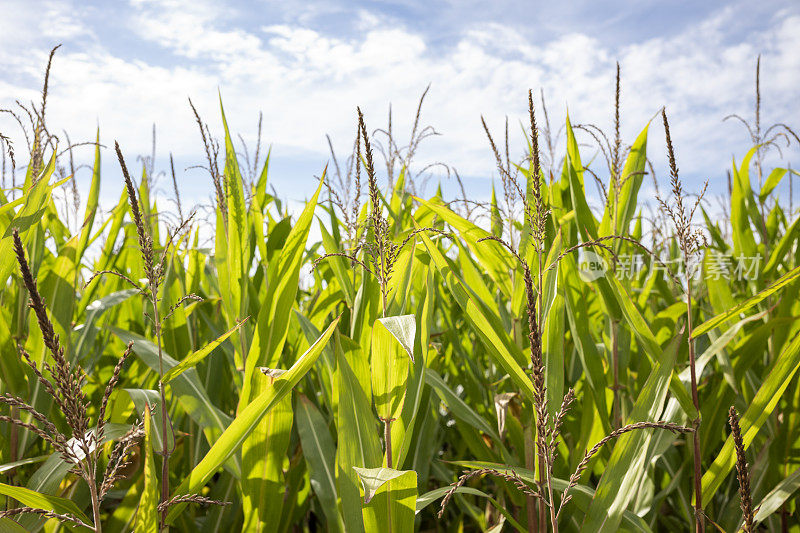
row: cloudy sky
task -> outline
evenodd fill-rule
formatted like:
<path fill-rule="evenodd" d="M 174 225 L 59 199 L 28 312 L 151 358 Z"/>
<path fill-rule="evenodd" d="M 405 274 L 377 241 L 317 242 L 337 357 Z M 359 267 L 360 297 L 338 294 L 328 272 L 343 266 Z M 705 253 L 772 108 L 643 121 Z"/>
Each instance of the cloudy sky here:
<path fill-rule="evenodd" d="M 401 142 L 407 136 L 419 96 L 431 84 L 421 120 L 442 134 L 427 140 L 419 152 L 418 163 L 445 162 L 465 177 L 470 194 L 484 198 L 497 174 L 480 123 L 481 114 L 499 136 L 506 116 L 511 123 L 512 151 L 522 156 L 520 122 L 525 118 L 528 89 L 544 89 L 552 122 L 559 127 L 568 109 L 573 122 L 612 126 L 615 60 L 622 65 L 622 138 L 629 143 L 663 105 L 670 115 L 679 164 L 689 189 L 698 188 L 703 178 L 721 190 L 732 155 L 741 158 L 750 144 L 743 125 L 721 120 L 730 113 L 753 117 L 755 58 L 762 54 L 762 123 L 785 122 L 800 127 L 800 4 L 788 1 L 614 1 L 526 2 L 519 0 L 434 2 L 399 0 L 389 2 L 186 0 L 74 1 L 0 0 L 0 107 L 38 98 L 49 48 L 61 42 L 51 74 L 48 120 L 52 131 L 68 130 L 73 141 L 92 139 L 97 125 L 106 146 L 118 139 L 129 159 L 150 152 L 152 124 L 157 128 L 156 170 L 166 170 L 170 151 L 175 155 L 180 186 L 187 196 L 200 201 L 210 196 L 211 186 L 206 174 L 190 167 L 203 161 L 202 145 L 186 97 L 191 97 L 216 134 L 221 133 L 218 93 L 222 96 L 230 126 L 253 147 L 259 110 L 264 112 L 263 134 L 273 153 L 271 180 L 282 197 L 298 200 L 308 195 L 329 157 L 325 134 L 330 134 L 337 152 L 346 153 L 353 141 L 356 105 L 363 107 L 369 128 L 384 127 L 390 102 Z M 657 119 L 651 129 L 649 151 L 658 171 L 664 167 L 663 131 Z M 118 174 L 106 150 L 104 198 L 118 198 Z M 7 117 L 0 117 L 0 129 L 24 144 Z M 90 176 L 83 170 L 78 182 L 85 183 Z M 585 135 L 587 157 L 593 152 Z"/>

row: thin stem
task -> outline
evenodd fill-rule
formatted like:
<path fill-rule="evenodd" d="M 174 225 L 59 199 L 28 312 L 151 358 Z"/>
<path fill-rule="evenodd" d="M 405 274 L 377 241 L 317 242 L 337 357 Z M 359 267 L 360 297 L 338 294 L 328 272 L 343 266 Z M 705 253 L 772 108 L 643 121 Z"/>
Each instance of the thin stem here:
<path fill-rule="evenodd" d="M 393 468 L 392 455 L 391 423 L 395 419 L 391 418 L 380 418 L 384 423 L 384 431 L 385 445 L 387 468 Z"/>
<path fill-rule="evenodd" d="M 160 318 L 159 315 L 157 294 L 158 288 L 158 284 L 154 279 L 150 285 L 153 313 L 155 331 L 157 340 L 159 363 L 159 392 L 161 404 L 162 457 L 161 489 L 160 502 L 163 503 L 169 499 L 169 453 L 170 455 L 168 436 L 168 417 L 163 377 L 164 373 Z M 165 508 L 161 513 L 160 530 L 163 530 L 166 526 L 167 509 Z"/>
<path fill-rule="evenodd" d="M 548 494 L 549 509 L 551 522 L 551 526 L 553 533 L 558 533 L 558 525 L 554 503 L 551 470 L 552 466 L 549 462 L 551 457 L 546 442 L 544 421 L 540 421 L 537 431 L 539 432 L 539 442 L 540 468 L 544 466 L 544 473 Z M 537 309 L 539 327 L 537 332 L 539 336 L 539 346 L 542 347 L 542 335 L 544 324 L 544 319 L 542 303 L 543 277 L 543 242 L 541 242 L 537 253 L 538 259 L 538 291 L 537 298 L 538 302 Z M 546 520 L 544 517 L 544 510 L 545 502 L 540 497 L 540 522 L 545 522 L 545 527 L 544 532 L 546 529 Z M 542 401 L 546 401 L 543 396 Z"/>
<path fill-rule="evenodd" d="M 687 328 L 689 343 L 689 356 L 692 396 L 692 400 L 695 408 L 698 412 L 698 416 L 693 422 L 694 431 L 693 434 L 693 458 L 694 480 L 696 533 L 703 533 L 705 530 L 702 507 L 702 472 L 700 452 L 700 436 L 699 432 L 700 420 L 699 414 L 700 408 L 698 392 L 695 359 L 695 349 L 694 342 L 692 338 L 693 327 L 692 320 L 692 297 L 691 276 L 687 269 L 686 277 L 687 287 Z"/>
<path fill-rule="evenodd" d="M 677 234 L 677 238 L 683 258 L 684 277 L 686 285 L 688 342 L 692 400 L 698 415 L 693 422 L 693 469 L 695 501 L 694 505 L 695 523 L 695 532 L 700 533 L 705 532 L 705 523 L 702 504 L 702 475 L 699 428 L 700 424 L 700 408 L 697 385 L 695 346 L 693 338 L 692 307 L 692 284 L 693 268 L 690 269 L 690 258 L 699 252 L 703 238 L 692 230 L 692 218 L 706 191 L 707 183 L 690 210 L 684 204 L 684 195 L 673 148 L 666 111 L 662 109 L 670 171 L 670 181 L 674 198 L 674 207 L 659 198 L 659 203 L 672 220 Z"/>
<path fill-rule="evenodd" d="M 13 423 L 9 429 L 9 434 L 10 460 L 12 463 L 17 461 L 18 457 L 19 435 L 19 427 Z M 18 406 L 11 406 L 11 417 L 14 419 L 20 419 L 20 411 Z M 12 469 L 8 473 L 9 480 L 13 485 L 13 481 L 16 474 L 16 469 Z"/>
<path fill-rule="evenodd" d="M 618 325 L 616 321 L 612 320 L 611 323 L 611 336 L 612 352 L 613 374 L 614 383 L 613 394 L 613 419 L 614 429 L 621 427 L 621 415 L 619 391 L 620 390 L 619 379 L 619 365 L 618 346 L 617 329 Z"/>
<path fill-rule="evenodd" d="M 96 483 L 94 479 L 87 480 L 89 487 L 93 513 L 94 531 L 97 533 L 102 533 L 102 526 L 100 514 L 100 505 Z"/>
<path fill-rule="evenodd" d="M 620 125 L 620 66 L 617 61 L 616 70 L 616 81 L 614 127 L 615 133 L 611 173 L 613 189 L 613 201 L 610 201 L 613 222 L 612 231 L 617 233 L 621 173 L 620 164 L 620 150 L 621 146 Z M 611 319 L 611 340 L 614 387 L 613 392 L 613 420 L 614 430 L 622 426 L 621 416 L 619 390 L 619 366 L 618 353 L 617 322 Z"/>
<path fill-rule="evenodd" d="M 382 299 L 382 317 L 385 318 L 387 310 L 387 271 L 384 236 L 377 234 L 377 230 L 375 230 L 377 243 L 380 259 L 380 275 L 379 280 Z M 373 204 L 373 209 L 379 209 L 377 205 Z"/>
<path fill-rule="evenodd" d="M 536 519 L 537 515 L 536 508 L 536 498 L 532 495 L 526 495 L 526 508 L 529 533 L 533 533 L 539 531 L 544 531 L 539 529 L 541 526 L 537 524 Z M 533 426 L 531 425 L 525 433 L 524 443 L 525 445 L 525 464 L 527 469 L 532 470 L 534 469 L 534 449 Z"/>
<path fill-rule="evenodd" d="M 552 504 L 552 490 L 547 462 L 544 435 L 544 421 L 539 419 L 544 410 L 539 408 L 537 412 L 537 448 L 539 459 L 539 481 L 541 486 L 547 486 L 549 500 Z M 536 333 L 538 340 L 539 347 L 541 348 L 543 321 L 542 298 L 543 277 L 542 252 L 542 244 L 541 239 L 536 239 L 540 241 L 537 246 L 537 258 L 538 262 L 537 283 L 537 295 L 536 310 L 538 327 Z M 544 500 L 539 498 L 539 523 L 540 531 L 545 532 L 547 529 L 546 506 Z M 542 397 L 540 401 L 544 402 L 546 398 Z M 551 504 L 551 512 L 553 511 Z"/>
<path fill-rule="evenodd" d="M 549 476 L 545 476 L 548 469 L 545 456 L 542 452 L 541 447 L 537 446 L 538 451 L 539 473 L 539 483 L 543 485 L 547 484 L 549 493 L 552 494 L 552 490 L 549 481 Z M 545 502 L 540 497 L 538 509 L 539 517 L 539 531 L 543 532 L 547 532 L 547 515 Z"/>
<path fill-rule="evenodd" d="M 387 295 L 386 290 L 385 281 L 382 276 L 380 280 L 381 284 L 382 307 L 382 318 L 386 318 L 387 304 Z"/>

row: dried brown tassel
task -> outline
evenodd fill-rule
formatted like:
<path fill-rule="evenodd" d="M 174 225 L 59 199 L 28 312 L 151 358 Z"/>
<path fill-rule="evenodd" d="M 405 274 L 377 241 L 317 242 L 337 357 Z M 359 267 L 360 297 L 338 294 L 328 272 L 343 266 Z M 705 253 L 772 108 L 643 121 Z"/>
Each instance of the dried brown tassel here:
<path fill-rule="evenodd" d="M 19 507 L 0 512 L 0 518 L 4 518 L 26 514 L 32 514 L 47 518 L 55 519 L 63 523 L 68 523 L 93 530 L 95 529 L 90 525 L 85 523 L 76 517 L 70 514 L 61 514 L 43 509 L 30 507 Z"/>
<path fill-rule="evenodd" d="M 88 445 L 85 441 L 89 422 L 86 410 L 87 400 L 81 388 L 82 376 L 78 369 L 73 371 L 65 356 L 58 337 L 48 316 L 44 301 L 39 292 L 25 255 L 24 246 L 19 236 L 18 229 L 13 230 L 14 247 L 24 284 L 28 290 L 30 299 L 29 306 L 34 310 L 43 338 L 44 343 L 54 359 L 53 367 L 45 363 L 44 367 L 49 370 L 55 383 L 56 400 L 66 418 L 74 437 L 79 443 L 85 454 L 89 454 Z"/>
<path fill-rule="evenodd" d="M 735 407 L 731 406 L 729 412 L 729 422 L 733 437 L 737 460 L 736 463 L 737 477 L 741 502 L 740 503 L 743 514 L 743 524 L 742 528 L 745 533 L 752 533 L 754 530 L 754 514 L 752 504 L 748 466 L 745 455 L 745 451 L 739 423 L 739 417 Z"/>
<path fill-rule="evenodd" d="M 594 445 L 590 450 L 586 451 L 584 457 L 578 465 L 575 471 L 570 477 L 568 484 L 562 495 L 562 500 L 559 506 L 557 516 L 558 517 L 565 504 L 571 499 L 570 490 L 577 485 L 591 458 L 599 452 L 603 445 L 614 439 L 619 437 L 626 433 L 640 429 L 665 429 L 673 432 L 686 433 L 694 432 L 694 429 L 673 423 L 662 421 L 656 422 L 639 422 L 630 424 L 613 431 Z"/>
<path fill-rule="evenodd" d="M 95 434 L 96 444 L 99 446 L 103 439 L 106 421 L 105 416 L 109 399 L 119 379 L 122 368 L 132 350 L 133 345 L 133 341 L 129 341 L 125 350 L 118 360 L 113 371 L 112 376 L 106 387 L 102 398 L 97 421 L 97 428 Z"/>
<path fill-rule="evenodd" d="M 177 495 L 164 502 L 160 503 L 157 507 L 158 512 L 164 512 L 174 505 L 185 503 L 190 503 L 202 505 L 213 505 L 224 506 L 231 505 L 231 502 L 216 500 L 212 499 L 196 494 L 186 494 L 182 495 Z"/>
<path fill-rule="evenodd" d="M 537 491 L 533 489 L 521 478 L 511 470 L 512 473 L 502 472 L 495 469 L 486 468 L 469 471 L 465 471 L 450 487 L 443 499 L 437 517 L 441 519 L 445 510 L 453 496 L 459 488 L 466 484 L 466 482 L 473 478 L 485 475 L 491 475 L 499 477 L 511 483 L 525 495 L 537 498 L 541 498 L 541 494 Z"/>
<path fill-rule="evenodd" d="M 148 233 L 142 216 L 136 191 L 124 160 L 119 144 L 115 140 L 115 149 L 122 170 L 131 209 L 132 216 L 137 230 L 138 239 L 145 270 L 145 274 L 152 287 L 157 287 L 159 278 L 159 274 L 156 270 L 154 264 L 153 241 Z"/>

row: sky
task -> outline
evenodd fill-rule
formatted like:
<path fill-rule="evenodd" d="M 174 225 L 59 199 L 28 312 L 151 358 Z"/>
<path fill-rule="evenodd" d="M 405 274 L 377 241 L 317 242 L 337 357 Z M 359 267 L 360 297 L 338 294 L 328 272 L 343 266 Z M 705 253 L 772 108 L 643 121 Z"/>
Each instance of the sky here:
<path fill-rule="evenodd" d="M 204 163 L 204 152 L 188 100 L 190 96 L 215 136 L 221 136 L 220 97 L 232 132 L 238 132 L 253 152 L 259 112 L 263 112 L 263 140 L 272 150 L 270 180 L 280 196 L 295 202 L 309 197 L 330 157 L 326 133 L 341 158 L 350 150 L 355 132 L 356 106 L 362 106 L 369 130 L 386 127 L 389 104 L 400 143 L 407 138 L 420 95 L 430 83 L 421 120 L 441 134 L 423 141 L 414 163 L 418 170 L 430 163 L 444 163 L 460 172 L 470 197 L 485 200 L 498 173 L 480 121 L 482 115 L 495 135 L 501 138 L 506 116 L 510 125 L 512 157 L 524 157 L 521 125 L 527 121 L 527 90 L 544 91 L 554 131 L 563 124 L 568 110 L 572 123 L 590 123 L 612 131 L 615 61 L 622 70 L 621 127 L 623 142 L 630 143 L 664 105 L 668 111 L 678 162 L 687 190 L 699 190 L 707 178 L 712 191 L 722 191 L 732 156 L 740 160 L 752 143 L 743 124 L 722 119 L 733 112 L 753 120 L 756 57 L 761 54 L 762 125 L 779 121 L 800 127 L 800 3 L 787 1 L 587 1 L 552 2 L 498 1 L 294 1 L 180 0 L 78 1 L 0 0 L 0 107 L 13 108 L 15 101 L 38 101 L 49 49 L 61 43 L 52 66 L 47 114 L 51 131 L 67 131 L 72 142 L 93 140 L 97 128 L 106 147 L 118 140 L 130 162 L 151 151 L 153 124 L 157 133 L 155 171 L 165 171 L 172 152 L 184 203 L 207 201 L 213 189 L 208 175 L 194 166 Z M 657 116 L 650 126 L 648 154 L 662 183 L 666 180 L 663 126 Z M 121 185 L 110 148 L 104 150 L 104 202 L 116 202 Z M 8 116 L 0 116 L 0 131 L 14 138 L 18 152 L 26 143 Z M 430 184 L 442 181 L 447 193 L 456 194 L 455 184 L 436 166 Z M 579 134 L 586 160 L 597 154 L 590 136 Z M 91 173 L 83 168 L 76 177 L 81 188 L 85 188 Z M 797 160 L 798 150 L 789 148 L 781 165 Z M 79 161 L 91 160 L 90 147 L 76 150 Z M 170 195 L 165 179 L 161 181 L 160 194 Z M 652 196 L 652 185 L 644 185 L 643 197 Z"/>

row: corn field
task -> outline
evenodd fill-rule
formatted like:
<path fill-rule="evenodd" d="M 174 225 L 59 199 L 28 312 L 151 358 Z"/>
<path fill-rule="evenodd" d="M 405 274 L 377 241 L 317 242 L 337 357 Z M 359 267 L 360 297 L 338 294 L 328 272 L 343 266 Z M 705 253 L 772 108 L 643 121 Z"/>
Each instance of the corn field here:
<path fill-rule="evenodd" d="M 515 161 L 507 152 L 508 141 L 486 127 L 486 156 L 496 160 L 498 180 L 489 203 L 418 193 L 411 170 L 412 153 L 427 131 L 417 127 L 406 150 L 389 140 L 378 150 L 369 117 L 353 112 L 357 133 L 349 158 L 331 161 L 312 196 L 295 212 L 269 189 L 269 158 L 254 165 L 237 150 L 220 107 L 223 129 L 216 133 L 196 113 L 214 204 L 208 222 L 185 205 L 157 205 L 151 167 L 135 168 L 135 156 L 96 138 L 90 193 L 71 213 L 55 200 L 71 186 L 70 149 L 45 127 L 46 82 L 41 103 L 16 113 L 30 140 L 27 150 L 3 135 L 4 160 L 24 170 L 24 178 L 0 191 L 0 495 L 0 531 L 372 532 L 453 531 L 799 531 L 800 445 L 800 217 L 780 193 L 795 171 L 766 167 L 765 153 L 797 138 L 788 126 L 751 127 L 753 149 L 733 160 L 722 210 L 707 200 L 704 184 L 682 182 L 665 109 L 633 139 L 620 139 L 618 70 L 614 130 L 609 136 L 593 126 L 563 125 L 566 153 L 554 153 L 547 111 L 528 93 L 529 121 L 524 128 L 525 156 Z M 99 201 L 100 180 L 120 188 L 119 202 L 109 211 Z M 647 154 L 667 153 L 670 175 L 656 182 Z M 667 145 L 648 145 L 648 132 L 665 127 Z M 655 202 L 641 193 L 654 180 L 659 192 Z M 101 175 L 101 158 L 115 162 L 112 176 Z"/>

